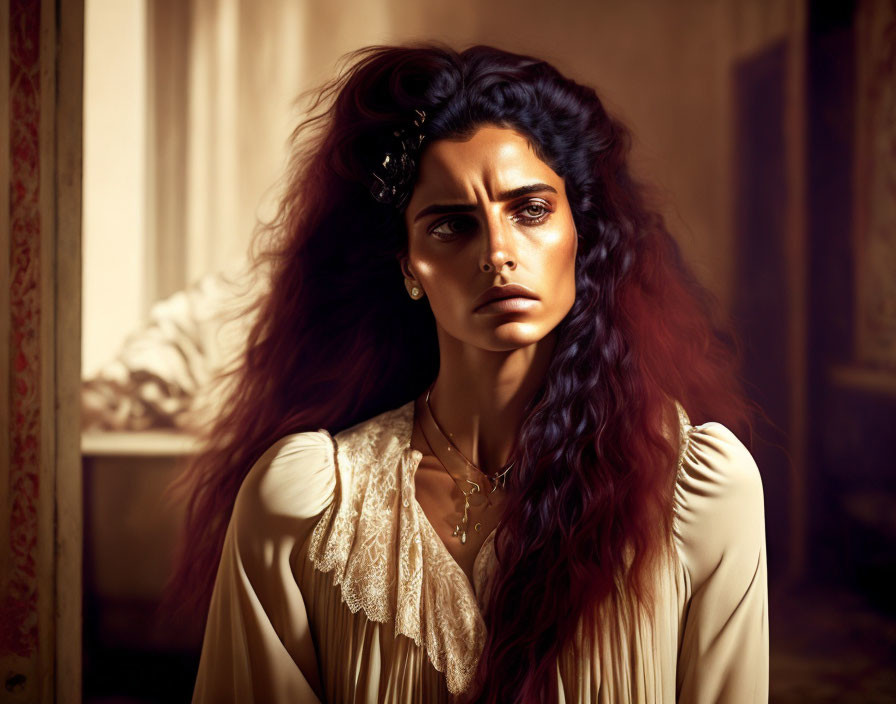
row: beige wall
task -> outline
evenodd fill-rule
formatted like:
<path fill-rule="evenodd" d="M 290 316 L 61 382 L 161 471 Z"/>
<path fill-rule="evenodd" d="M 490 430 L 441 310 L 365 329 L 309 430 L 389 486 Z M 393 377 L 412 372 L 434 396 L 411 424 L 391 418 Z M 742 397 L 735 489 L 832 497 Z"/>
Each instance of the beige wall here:
<path fill-rule="evenodd" d="M 85 4 L 85 118 L 83 172 L 84 193 L 83 210 L 83 303 L 84 309 L 82 359 L 84 373 L 90 374 L 106 361 L 109 349 L 117 346 L 146 311 L 143 254 L 145 246 L 146 122 L 145 0 L 88 0 Z"/>
<path fill-rule="evenodd" d="M 634 135 L 633 159 L 637 174 L 658 188 L 657 195 L 667 221 L 701 278 L 727 304 L 731 271 L 731 206 L 728 93 L 730 58 L 729 21 L 730 3 L 696 0 L 675 3 L 614 1 L 597 3 L 560 2 L 561 11 L 544 3 L 528 0 L 515 12 L 494 12 L 484 26 L 482 36 L 504 35 L 509 48 L 547 57 L 580 82 L 595 86 L 609 110 L 626 121 Z"/>
<path fill-rule="evenodd" d="M 624 119 L 635 134 L 633 160 L 637 173 L 656 186 L 656 201 L 697 273 L 726 306 L 730 305 L 733 268 L 731 86 L 733 61 L 794 29 L 796 1 L 698 0 L 606 0 L 602 2 L 513 0 L 476 1 L 338 0 L 329 3 L 253 2 L 246 0 L 193 0 L 187 13 L 190 39 L 180 72 L 166 65 L 161 80 L 183 84 L 183 119 L 165 122 L 164 130 L 183 130 L 181 136 L 168 142 L 186 145 L 165 155 L 156 147 L 150 158 L 173 175 L 183 174 L 183 185 L 152 204 L 145 248 L 135 237 L 130 246 L 135 253 L 152 252 L 131 288 L 144 287 L 150 299 L 171 294 L 207 272 L 229 267 L 241 260 L 258 216 L 272 213 L 287 154 L 286 139 L 301 116 L 292 102 L 299 93 L 333 76 L 340 56 L 363 45 L 432 38 L 460 47 L 482 42 L 546 58 L 580 82 L 595 86 L 610 110 Z M 110 300 L 111 281 L 102 300 L 88 291 L 85 313 L 85 362 L 111 356 L 123 326 L 102 330 L 98 317 L 126 321 L 139 294 L 131 291 Z M 85 220 L 85 273 L 96 267 L 90 244 L 94 234 Z M 172 9 L 172 21 L 183 22 L 184 9 Z M 178 5 L 159 2 L 154 12 Z M 133 262 L 133 255 L 122 255 L 121 262 Z M 151 222 L 166 223 L 161 233 Z"/>
<path fill-rule="evenodd" d="M 604 0 L 599 2 L 520 0 L 437 2 L 383 1 L 383 15 L 377 14 L 376 5 L 345 0 L 313 5 L 305 19 L 306 86 L 329 76 L 339 55 L 364 44 L 435 38 L 459 47 L 480 42 L 546 58 L 580 82 L 595 86 L 608 108 L 626 121 L 635 135 L 633 159 L 637 172 L 657 187 L 658 204 L 701 279 L 717 294 L 726 307 L 731 302 L 732 254 L 732 158 L 731 69 L 735 59 L 787 34 L 797 22 L 797 3 L 790 0 L 685 0 L 673 3 L 662 0 Z"/>

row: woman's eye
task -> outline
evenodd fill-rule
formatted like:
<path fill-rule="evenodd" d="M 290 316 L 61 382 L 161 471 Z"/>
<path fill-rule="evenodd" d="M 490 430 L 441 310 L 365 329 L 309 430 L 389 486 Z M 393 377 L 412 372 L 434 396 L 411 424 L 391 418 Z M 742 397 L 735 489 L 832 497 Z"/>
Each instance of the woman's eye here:
<path fill-rule="evenodd" d="M 550 211 L 544 203 L 533 202 L 524 206 L 519 212 L 524 213 L 523 220 L 528 221 L 530 224 L 540 222 L 546 218 Z"/>
<path fill-rule="evenodd" d="M 475 218 L 459 217 L 453 217 L 442 221 L 429 231 L 438 240 L 449 240 L 463 234 L 476 226 Z M 549 206 L 541 202 L 532 202 L 525 205 L 514 214 L 513 219 L 528 225 L 537 225 L 544 221 L 551 212 Z"/>
<path fill-rule="evenodd" d="M 443 221 L 431 230 L 430 233 L 435 235 L 439 239 L 450 239 L 459 234 L 464 233 L 464 226 L 462 225 L 459 229 L 450 227 L 454 224 L 463 223 L 468 218 L 459 218 L 455 217 Z M 469 227 L 469 223 L 465 226 Z"/>

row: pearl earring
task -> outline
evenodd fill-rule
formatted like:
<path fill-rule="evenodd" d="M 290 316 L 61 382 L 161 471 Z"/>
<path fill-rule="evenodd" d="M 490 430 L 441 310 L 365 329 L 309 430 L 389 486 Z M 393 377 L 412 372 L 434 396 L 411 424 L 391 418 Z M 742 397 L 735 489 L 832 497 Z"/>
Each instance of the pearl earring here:
<path fill-rule="evenodd" d="M 421 298 L 424 294 L 424 293 L 418 284 L 414 283 L 411 279 L 405 278 L 404 280 L 406 288 L 408 292 L 412 299 L 417 300 Z"/>

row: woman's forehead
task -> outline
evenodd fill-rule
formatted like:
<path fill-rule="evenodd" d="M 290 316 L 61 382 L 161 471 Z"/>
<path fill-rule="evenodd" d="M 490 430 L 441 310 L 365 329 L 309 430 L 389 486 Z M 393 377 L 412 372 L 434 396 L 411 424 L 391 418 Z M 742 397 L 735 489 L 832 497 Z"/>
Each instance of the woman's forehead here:
<path fill-rule="evenodd" d="M 520 186 L 536 180 L 552 184 L 562 183 L 562 179 L 536 155 L 525 135 L 515 129 L 492 126 L 482 126 L 467 140 L 439 140 L 432 142 L 424 152 L 420 164 L 413 200 L 422 204 L 422 200 L 437 196 L 463 198 L 471 195 L 471 188 L 484 187 L 488 193 L 493 194 Z"/>
<path fill-rule="evenodd" d="M 526 135 L 515 129 L 490 125 L 480 126 L 468 139 L 441 139 L 430 143 L 424 152 L 421 168 L 428 162 L 441 167 L 464 167 L 474 163 L 486 161 L 496 165 L 522 158 L 526 160 L 536 160 L 540 161 L 532 148 Z"/>

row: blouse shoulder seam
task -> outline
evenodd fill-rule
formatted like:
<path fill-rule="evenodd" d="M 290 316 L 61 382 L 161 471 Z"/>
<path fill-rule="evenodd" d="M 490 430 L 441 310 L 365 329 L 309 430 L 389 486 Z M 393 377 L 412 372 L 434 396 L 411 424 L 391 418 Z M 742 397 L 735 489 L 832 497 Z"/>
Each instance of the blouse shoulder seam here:
<path fill-rule="evenodd" d="M 325 446 L 326 438 L 331 438 L 330 434 L 324 430 L 323 437 L 317 437 L 321 430 L 301 431 L 284 435 L 270 445 L 252 465 L 242 482 L 236 500 L 236 504 L 242 504 L 254 496 L 254 502 L 262 502 L 261 494 L 263 485 L 270 477 L 281 476 L 295 466 L 296 461 L 306 461 L 303 452 L 307 450 L 314 454 L 315 475 L 322 472 L 321 476 L 328 474 L 331 469 L 335 470 L 336 466 L 335 448 L 332 440 Z"/>
<path fill-rule="evenodd" d="M 696 427 L 692 425 L 688 416 L 680 402 L 675 401 L 678 414 L 679 426 L 679 445 L 676 476 L 676 483 L 680 482 L 683 472 L 684 461 L 690 441 L 691 436 L 696 429 Z"/>

